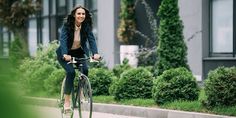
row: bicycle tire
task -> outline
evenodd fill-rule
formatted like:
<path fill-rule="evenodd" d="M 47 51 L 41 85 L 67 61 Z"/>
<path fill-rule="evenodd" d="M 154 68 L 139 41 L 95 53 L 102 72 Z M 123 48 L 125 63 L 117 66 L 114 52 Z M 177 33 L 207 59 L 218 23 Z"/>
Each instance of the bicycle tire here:
<path fill-rule="evenodd" d="M 78 105 L 79 117 L 82 118 L 92 118 L 92 110 L 93 106 L 92 93 L 91 85 L 87 76 L 83 75 L 82 74 L 80 81 L 79 80 L 78 90 L 78 94 L 76 95 L 79 95 L 78 100 Z"/>
<path fill-rule="evenodd" d="M 74 112 L 74 104 L 73 106 L 74 100 L 74 92 L 72 91 L 71 97 L 71 101 L 72 105 L 71 106 L 72 112 L 69 116 L 64 113 L 64 102 L 65 98 L 64 100 L 64 94 L 65 80 L 67 78 L 64 78 L 61 85 L 60 98 L 59 103 L 59 107 L 61 110 L 61 117 L 64 118 L 73 118 Z"/>

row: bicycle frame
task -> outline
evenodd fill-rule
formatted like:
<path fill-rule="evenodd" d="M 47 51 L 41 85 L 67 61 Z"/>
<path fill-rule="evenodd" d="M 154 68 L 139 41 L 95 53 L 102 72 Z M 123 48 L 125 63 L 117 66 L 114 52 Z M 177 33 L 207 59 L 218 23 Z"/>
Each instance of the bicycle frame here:
<path fill-rule="evenodd" d="M 73 118 L 74 110 L 77 106 L 76 102 L 77 104 L 78 102 L 78 107 L 79 117 L 82 118 L 91 118 L 92 116 L 92 93 L 91 86 L 89 80 L 87 76 L 83 74 L 83 66 L 84 66 L 82 61 L 86 61 L 90 59 L 91 58 L 74 58 L 73 56 L 72 60 L 67 64 L 73 63 L 71 64 L 78 64 L 76 68 L 75 66 L 74 68 L 79 71 L 78 76 L 78 77 L 74 79 L 78 80 L 77 87 L 78 88 L 74 88 L 74 85 L 71 93 L 71 99 L 72 105 L 71 103 L 72 112 L 70 117 Z M 63 97 L 59 98 L 61 99 L 60 106 L 62 106 L 62 112 L 63 114 L 64 107 L 62 105 L 62 101 L 64 104 Z M 84 116 L 85 112 L 89 117 L 86 117 Z M 61 90 L 61 96 L 64 96 L 64 92 L 63 94 Z M 62 85 L 62 91 L 64 86 L 65 85 Z M 87 110 L 86 112 L 87 109 L 89 113 L 87 114 Z M 88 107 L 88 109 L 84 108 L 87 107 Z M 62 114 L 62 118 L 64 118 L 63 116 Z M 83 96 L 84 98 L 80 97 Z M 75 85 L 77 84 L 73 84 Z M 64 83 L 64 80 L 63 81 Z"/>

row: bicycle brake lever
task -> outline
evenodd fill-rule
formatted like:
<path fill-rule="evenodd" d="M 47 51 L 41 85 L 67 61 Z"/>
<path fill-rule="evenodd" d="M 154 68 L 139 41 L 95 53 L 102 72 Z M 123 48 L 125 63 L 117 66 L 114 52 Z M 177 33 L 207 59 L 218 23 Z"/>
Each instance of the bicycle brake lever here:
<path fill-rule="evenodd" d="M 73 58 L 72 56 L 71 61 L 70 60 L 67 64 L 73 63 L 77 63 L 77 61 L 76 61 L 74 56 Z"/>
<path fill-rule="evenodd" d="M 91 56 L 90 58 L 90 62 L 98 62 L 100 61 L 93 59 Z"/>

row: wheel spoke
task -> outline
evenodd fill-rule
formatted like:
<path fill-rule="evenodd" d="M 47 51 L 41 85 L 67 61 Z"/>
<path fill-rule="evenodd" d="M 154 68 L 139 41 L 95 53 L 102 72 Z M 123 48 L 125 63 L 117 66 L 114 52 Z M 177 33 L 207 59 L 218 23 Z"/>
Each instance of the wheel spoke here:
<path fill-rule="evenodd" d="M 72 112 L 65 112 L 64 105 L 64 99 L 65 101 L 64 97 L 64 93 L 65 79 L 64 79 L 62 83 L 61 89 L 60 98 L 58 101 L 59 108 L 61 109 L 61 114 L 62 118 L 73 118 L 74 110 L 74 105 L 71 105 L 72 106 L 71 111 Z M 74 95 L 72 95 L 71 96 L 71 103 L 73 104 L 74 100 Z M 73 91 L 72 91 L 72 94 L 75 92 Z"/>
<path fill-rule="evenodd" d="M 79 107 L 79 114 L 80 118 L 91 118 L 92 116 L 92 99 L 91 86 L 87 77 L 84 76 L 82 80 L 83 82 L 81 84 L 80 88 Z"/>

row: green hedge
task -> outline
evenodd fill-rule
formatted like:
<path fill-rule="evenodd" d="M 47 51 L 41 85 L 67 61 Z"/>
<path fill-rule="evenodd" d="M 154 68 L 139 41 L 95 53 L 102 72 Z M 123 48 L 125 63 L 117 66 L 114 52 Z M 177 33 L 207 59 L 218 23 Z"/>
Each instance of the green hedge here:
<path fill-rule="evenodd" d="M 103 68 L 93 68 L 89 70 L 89 77 L 91 85 L 93 91 L 93 95 L 109 95 L 109 89 L 110 85 L 112 82 L 112 78 L 114 78 L 115 77 L 113 73 L 107 69 Z"/>
<path fill-rule="evenodd" d="M 208 77 L 205 82 L 205 91 L 207 98 L 203 103 L 205 106 L 209 108 L 217 106 L 229 106 L 236 105 L 236 67 L 218 67 L 218 68 L 214 70 L 209 72 Z"/>
<path fill-rule="evenodd" d="M 21 62 L 24 58 L 29 57 L 29 52 L 27 50 L 27 44 L 24 43 L 23 39 L 15 38 L 13 42 L 11 42 L 11 44 L 9 54 L 9 58 L 10 62 L 13 66 L 13 67 L 17 68 L 21 63 Z"/>
<path fill-rule="evenodd" d="M 131 69 L 131 66 L 127 63 L 130 61 L 126 58 L 125 58 L 122 63 L 123 64 L 121 64 L 114 66 L 114 68 L 112 70 L 116 77 L 120 78 L 120 76 L 123 72 L 129 70 L 127 69 Z"/>
<path fill-rule="evenodd" d="M 48 45 L 49 46 L 42 46 L 39 48 L 35 57 L 25 58 L 27 59 L 22 60 L 22 63 L 19 68 L 18 73 L 18 77 L 20 80 L 20 81 L 27 92 L 44 91 L 49 92 L 54 90 L 49 90 L 44 87 L 48 86 L 49 85 L 45 85 L 45 80 L 50 81 L 52 80 L 48 80 L 51 74 L 55 71 L 59 69 L 61 69 L 61 67 L 58 62 L 56 58 L 56 54 L 55 51 L 58 46 L 59 45 L 55 42 L 53 42 Z"/>
<path fill-rule="evenodd" d="M 47 79 L 44 80 L 44 86 L 47 91 L 47 93 L 51 94 L 60 93 L 62 82 L 66 75 L 65 74 L 65 70 L 63 69 L 56 69 L 58 70 L 54 70 Z"/>
<path fill-rule="evenodd" d="M 190 71 L 189 71 L 185 68 L 181 67 L 181 68 L 172 69 L 164 71 L 165 72 L 161 75 L 157 77 L 158 78 L 154 80 L 153 91 L 152 90 L 154 101 L 158 104 L 163 104 L 169 102 L 171 102 L 177 100 L 197 100 L 199 95 L 199 88 L 198 86 L 195 78 Z"/>
<path fill-rule="evenodd" d="M 122 72 L 121 78 L 117 81 L 119 82 L 115 83 L 114 94 L 115 95 L 114 97 L 116 100 L 125 99 L 144 98 L 151 98 L 151 91 L 153 84 L 153 78 L 151 72 L 150 72 L 146 69 L 142 67 L 138 67 L 140 68 L 136 68 L 128 70 L 123 73 Z"/>

